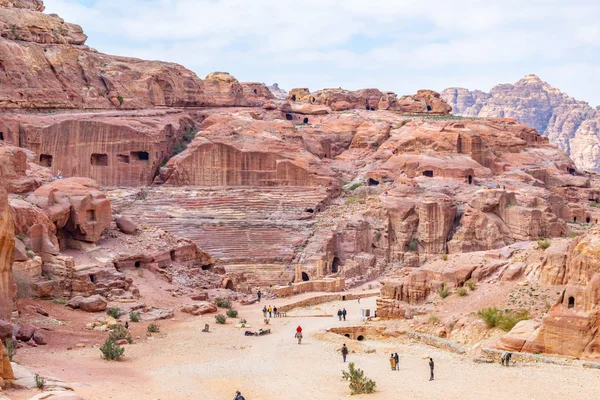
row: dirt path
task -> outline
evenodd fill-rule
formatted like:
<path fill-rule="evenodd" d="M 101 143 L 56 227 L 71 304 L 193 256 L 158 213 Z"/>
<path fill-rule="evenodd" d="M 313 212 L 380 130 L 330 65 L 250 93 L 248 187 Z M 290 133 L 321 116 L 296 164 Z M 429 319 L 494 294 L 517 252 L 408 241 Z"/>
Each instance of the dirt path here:
<path fill-rule="evenodd" d="M 35 359 L 36 369 L 72 382 L 86 382 L 75 390 L 86 399 L 112 399 L 116 400 L 149 399 L 177 400 L 182 399 L 232 399 L 236 389 L 241 391 L 248 400 L 344 399 L 349 397 L 348 383 L 341 379 L 341 370 L 345 367 L 337 350 L 344 341 L 353 349 L 368 346 L 375 348 L 377 353 L 358 352 L 349 354 L 349 361 L 353 361 L 378 383 L 378 392 L 372 395 L 355 397 L 375 400 L 397 398 L 422 399 L 507 399 L 548 400 L 569 398 L 569 400 L 598 398 L 600 394 L 600 371 L 549 365 L 519 365 L 514 368 L 475 364 L 468 358 L 418 345 L 399 344 L 391 341 L 367 341 L 360 343 L 332 334 L 323 335 L 323 331 L 329 327 L 360 324 L 360 307 L 374 307 L 375 297 L 360 301 L 335 302 L 317 306 L 323 311 L 334 314 L 341 306 L 349 310 L 348 322 L 339 322 L 336 317 L 291 317 L 271 320 L 272 335 L 260 337 L 245 337 L 242 329 L 236 328 L 231 320 L 225 325 L 214 325 L 214 317 L 199 317 L 164 323 L 162 336 L 127 347 L 124 362 L 111 363 L 100 360 L 98 348 L 45 354 Z M 240 316 L 252 323 L 252 331 L 262 327 L 262 304 L 239 308 Z M 390 371 L 388 357 L 393 350 L 401 354 L 400 371 Z M 429 355 L 436 360 L 436 380 L 430 383 L 427 361 L 423 357 Z M 295 327 L 301 324 L 306 335 L 300 346 L 294 340 Z M 285 304 L 298 299 L 277 299 L 271 304 Z M 210 324 L 212 332 L 207 334 L 200 332 L 206 322 Z"/>

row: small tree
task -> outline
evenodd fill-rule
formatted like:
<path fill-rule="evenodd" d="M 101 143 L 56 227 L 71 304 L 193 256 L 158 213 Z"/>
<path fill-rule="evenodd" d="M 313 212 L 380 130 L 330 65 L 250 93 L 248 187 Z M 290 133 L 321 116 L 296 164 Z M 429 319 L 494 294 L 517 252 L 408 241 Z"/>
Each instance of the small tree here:
<path fill-rule="evenodd" d="M 140 321 L 140 314 L 139 312 L 135 312 L 131 311 L 129 315 L 131 321 L 136 323 Z"/>
<path fill-rule="evenodd" d="M 364 373 L 361 369 L 355 368 L 355 363 L 349 363 L 348 371 L 342 371 L 343 379 L 350 381 L 349 387 L 352 395 L 368 393 L 374 393 L 376 386 L 376 382 L 372 380 L 365 377 Z"/>
<path fill-rule="evenodd" d="M 215 305 L 220 308 L 222 308 L 231 309 L 232 307 L 231 301 L 227 298 L 216 298 L 215 301 Z"/>
<path fill-rule="evenodd" d="M 116 343 L 117 342 L 124 339 L 125 340 L 130 344 L 133 342 L 132 336 L 131 335 L 128 329 L 127 329 L 122 325 L 115 325 L 112 329 L 112 331 L 109 337 L 113 339 Z"/>
<path fill-rule="evenodd" d="M 238 315 L 238 311 L 231 309 L 226 312 L 226 315 L 231 318 L 236 318 Z"/>
<path fill-rule="evenodd" d="M 104 344 L 100 349 L 103 355 L 103 358 L 110 361 L 117 361 L 121 358 L 124 353 L 125 349 L 118 345 L 116 341 L 110 337 L 104 342 Z"/>
<path fill-rule="evenodd" d="M 38 374 L 36 373 L 34 377 L 35 383 L 37 388 L 41 390 L 44 389 L 44 388 L 46 384 L 46 380 Z"/>
<path fill-rule="evenodd" d="M 438 292 L 437 292 L 442 299 L 444 299 L 450 295 L 450 292 L 446 284 L 442 282 L 442 286 L 438 289 Z"/>
<path fill-rule="evenodd" d="M 156 333 L 160 332 L 160 328 L 158 324 L 151 323 L 153 324 L 148 325 L 147 330 L 150 333 Z"/>

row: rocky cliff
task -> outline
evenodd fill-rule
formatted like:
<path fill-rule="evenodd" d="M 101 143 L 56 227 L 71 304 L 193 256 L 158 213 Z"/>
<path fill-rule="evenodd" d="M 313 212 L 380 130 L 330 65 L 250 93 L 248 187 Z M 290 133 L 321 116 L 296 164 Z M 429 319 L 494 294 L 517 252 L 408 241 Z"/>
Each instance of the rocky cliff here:
<path fill-rule="evenodd" d="M 506 117 L 513 118 L 534 128 L 567 153 L 581 170 L 600 171 L 600 112 L 585 102 L 576 100 L 533 75 L 528 75 L 514 84 L 500 84 L 491 89 L 489 94 L 477 90 L 472 91 L 462 88 L 450 88 L 443 91 L 441 96 L 453 107 L 453 113 L 468 116 L 487 118 L 492 117 Z"/>

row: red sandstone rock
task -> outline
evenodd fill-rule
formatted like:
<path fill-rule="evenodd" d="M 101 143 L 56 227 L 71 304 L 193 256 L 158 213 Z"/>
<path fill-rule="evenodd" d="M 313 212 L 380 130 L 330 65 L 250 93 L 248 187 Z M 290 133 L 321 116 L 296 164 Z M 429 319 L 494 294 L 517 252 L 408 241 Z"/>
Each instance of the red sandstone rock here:
<path fill-rule="evenodd" d="M 202 304 L 197 304 L 185 305 L 181 307 L 180 311 L 186 313 L 197 316 L 200 315 L 217 312 L 217 306 L 212 303 L 204 303 Z"/>
<path fill-rule="evenodd" d="M 11 339 L 13 336 L 13 326 L 14 325 L 9 322 L 0 319 L 0 341 L 4 343 L 6 339 Z"/>
<path fill-rule="evenodd" d="M 46 335 L 40 330 L 36 330 L 32 338 L 36 345 L 47 345 L 48 343 L 46 337 Z"/>
<path fill-rule="evenodd" d="M 204 88 L 208 104 L 212 106 L 245 106 L 247 103 L 244 97 L 244 89 L 242 85 L 239 81 L 227 72 L 213 72 L 204 78 Z"/>
<path fill-rule="evenodd" d="M 29 341 L 33 336 L 36 331 L 36 327 L 30 324 L 23 324 L 25 325 L 21 325 L 16 335 L 16 339 L 25 342 Z"/>
<path fill-rule="evenodd" d="M 131 235 L 136 233 L 138 229 L 137 225 L 131 220 L 130 219 L 125 217 L 120 216 L 115 219 L 118 229 L 123 233 Z"/>
<path fill-rule="evenodd" d="M 13 296 L 16 292 L 12 274 L 12 258 L 14 246 L 14 226 L 9 206 L 3 172 L 0 170 L 0 318 L 7 319 L 12 311 L 13 305 Z"/>
<path fill-rule="evenodd" d="M 21 9 L 25 9 L 42 12 L 45 8 L 42 0 L 0 0 L 0 7 L 15 8 Z"/>
<path fill-rule="evenodd" d="M 70 234 L 75 239 L 90 242 L 97 242 L 105 228 L 110 227 L 111 217 L 110 204 L 105 195 L 99 191 L 99 187 L 92 179 L 78 178 L 68 178 L 70 179 L 59 180 L 41 187 L 35 191 L 29 200 L 44 209 L 49 217 L 57 226 Z"/>
<path fill-rule="evenodd" d="M 74 297 L 68 302 L 67 306 L 76 309 L 78 308 L 84 311 L 89 312 L 97 312 L 104 311 L 107 307 L 107 303 L 105 299 L 98 295 L 88 297 L 78 296 Z"/>

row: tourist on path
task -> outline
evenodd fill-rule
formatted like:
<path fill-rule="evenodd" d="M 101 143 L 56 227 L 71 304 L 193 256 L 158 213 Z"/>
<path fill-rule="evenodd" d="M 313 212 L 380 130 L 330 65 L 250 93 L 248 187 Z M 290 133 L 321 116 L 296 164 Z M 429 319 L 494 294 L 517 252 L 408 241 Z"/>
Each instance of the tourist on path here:
<path fill-rule="evenodd" d="M 236 395 L 234 399 L 235 400 L 245 400 L 244 396 L 241 395 L 240 391 L 236 391 Z"/>
<path fill-rule="evenodd" d="M 302 331 L 302 327 L 299 325 L 296 330 L 295 338 L 299 339 L 298 340 L 298 344 L 302 344 L 301 343 L 303 336 Z"/>
<path fill-rule="evenodd" d="M 272 316 L 272 313 L 273 309 L 270 304 L 268 307 L 269 318 L 273 317 Z"/>
<path fill-rule="evenodd" d="M 396 363 L 395 359 L 394 354 L 391 354 L 389 361 L 390 361 L 391 369 L 391 370 L 395 370 L 396 368 Z"/>
<path fill-rule="evenodd" d="M 343 320 L 346 321 L 346 317 L 347 313 L 346 309 L 344 308 L 342 312 Z"/>
<path fill-rule="evenodd" d="M 340 322 L 342 319 L 342 313 L 341 309 L 338 309 L 337 315 Z"/>
<path fill-rule="evenodd" d="M 430 372 L 430 381 L 433 381 L 434 379 L 434 362 L 432 358 L 431 357 L 429 362 Z"/>
<path fill-rule="evenodd" d="M 399 357 L 398 353 L 395 353 L 394 356 L 396 366 L 396 370 L 399 370 Z"/>
<path fill-rule="evenodd" d="M 358 300 L 358 304 L 360 304 L 360 300 L 361 300 L 360 296 L 356 299 Z"/>
<path fill-rule="evenodd" d="M 264 318 L 267 318 L 267 313 L 268 311 L 266 306 L 264 306 L 262 310 Z"/>
<path fill-rule="evenodd" d="M 349 352 L 348 347 L 347 349 L 346 344 L 343 344 L 343 346 L 340 351 L 341 351 L 343 357 L 343 361 L 345 364 L 347 356 Z"/>
<path fill-rule="evenodd" d="M 277 307 L 274 307 L 273 310 L 274 317 L 277 318 L 278 314 Z"/>
<path fill-rule="evenodd" d="M 261 302 L 262 294 L 263 293 L 259 290 L 257 293 L 258 302 Z"/>
<path fill-rule="evenodd" d="M 504 366 L 508 367 L 510 363 L 510 360 L 512 356 L 512 353 L 508 352 L 504 352 L 502 355 L 501 360 L 501 364 Z"/>

